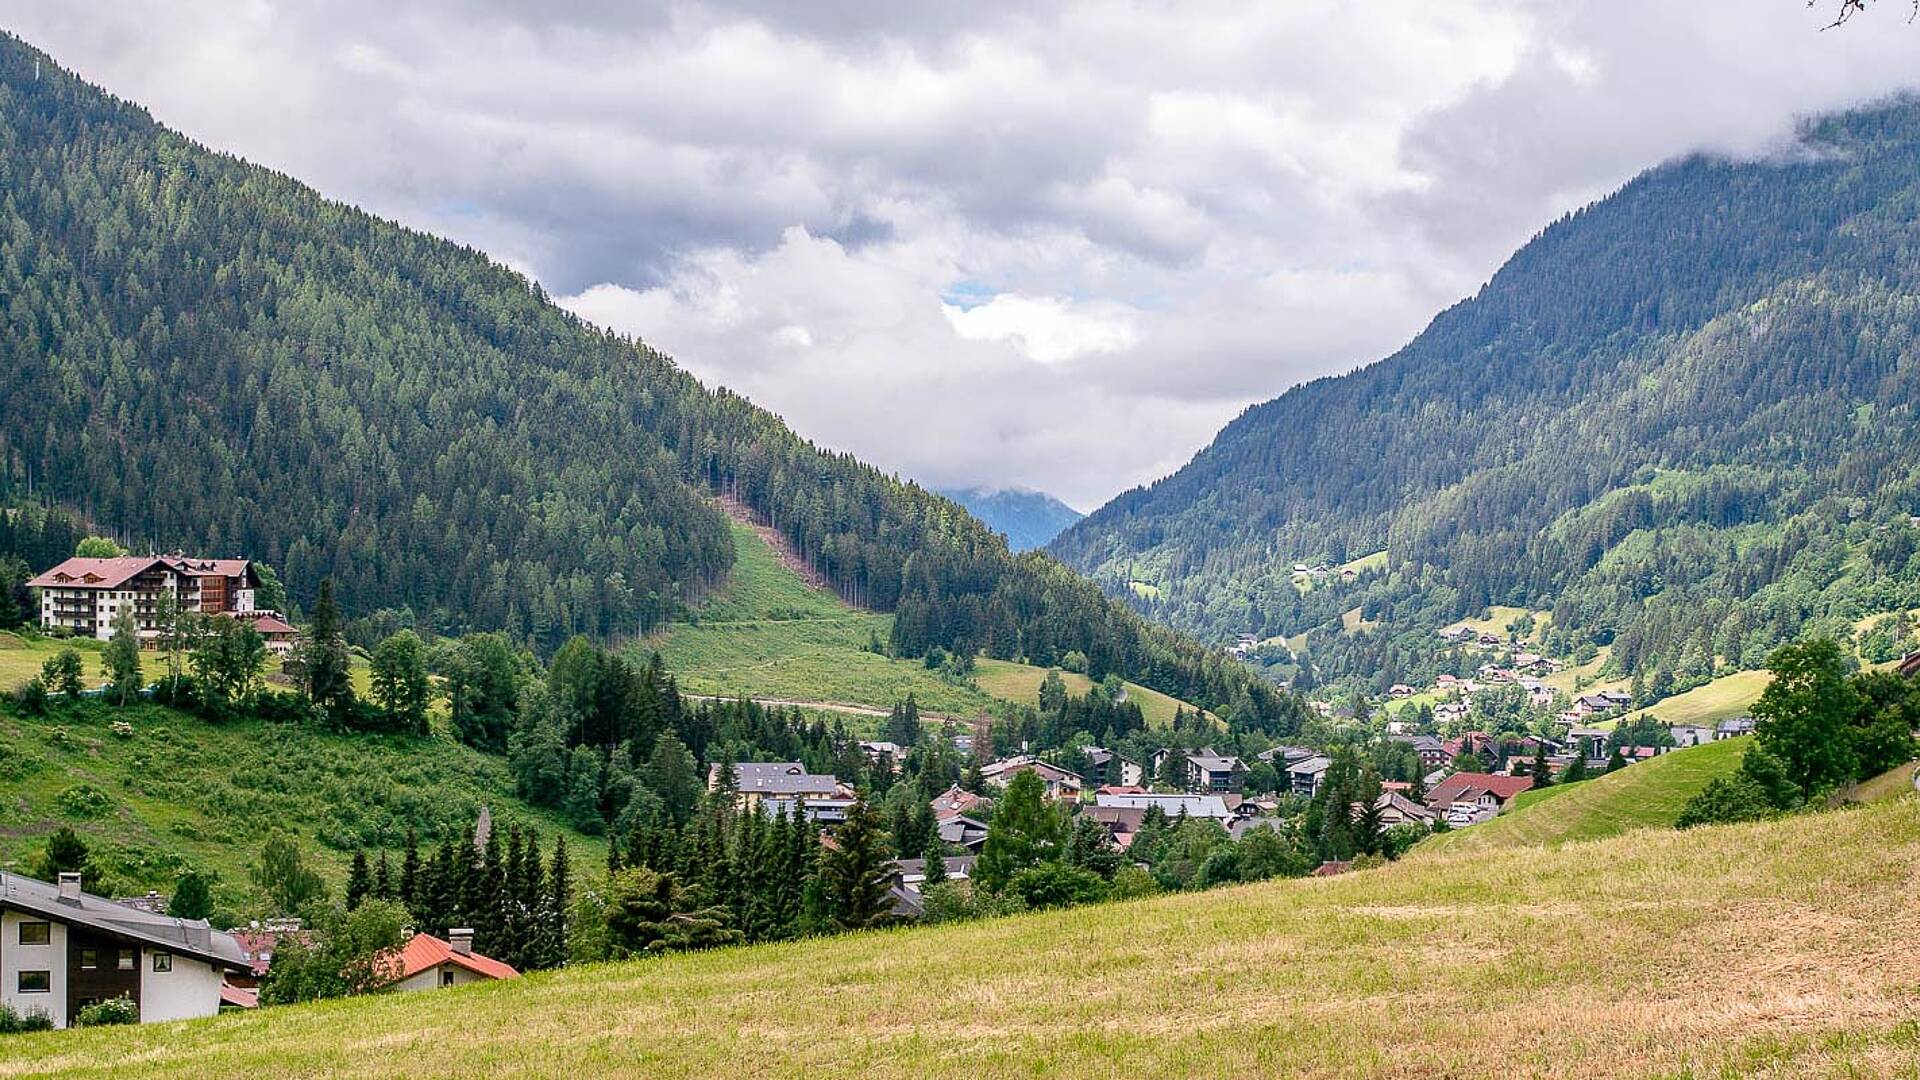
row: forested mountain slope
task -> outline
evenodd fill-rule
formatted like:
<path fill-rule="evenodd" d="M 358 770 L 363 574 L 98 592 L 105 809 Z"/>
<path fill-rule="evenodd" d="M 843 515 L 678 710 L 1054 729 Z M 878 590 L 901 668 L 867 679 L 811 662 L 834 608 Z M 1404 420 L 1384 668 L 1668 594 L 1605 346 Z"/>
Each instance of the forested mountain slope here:
<path fill-rule="evenodd" d="M 1435 626 L 1499 603 L 1553 612 L 1547 644 L 1566 651 L 1612 643 L 1611 669 L 1624 675 L 1666 670 L 1701 679 L 1717 667 L 1755 664 L 1769 646 L 1810 631 L 1849 636 L 1862 613 L 1915 607 L 1920 496 L 1920 352 L 1914 343 L 1920 297 L 1920 104 L 1907 100 L 1805 124 L 1797 148 L 1774 160 L 1741 162 L 1698 156 L 1656 167 L 1611 196 L 1543 230 L 1471 298 L 1442 313 L 1399 353 L 1347 375 L 1314 381 L 1244 413 L 1176 475 L 1119 497 L 1053 543 L 1055 554 L 1175 625 L 1211 638 L 1307 634 L 1316 665 L 1389 681 L 1418 674 Z M 1334 563 L 1385 550 L 1385 567 L 1328 588 L 1296 588 L 1294 564 Z M 1340 615 L 1356 608 L 1375 632 L 1341 632 Z"/>
<path fill-rule="evenodd" d="M 781 531 L 841 594 L 870 609 L 893 612 L 893 651 L 915 657 L 936 647 L 1051 662 L 1077 649 L 1098 675 L 1114 670 L 1187 699 L 1283 725 L 1294 709 L 1230 662 L 1109 603 L 1097 589 L 1042 555 L 1019 555 L 952 503 L 799 438 L 776 417 L 723 390 L 709 391 L 649 346 L 601 332 L 550 303 L 536 285 L 478 253 L 326 200 L 289 178 L 198 146 L 70 74 L 15 38 L 0 39 L 0 497 L 72 504 L 133 542 L 246 554 L 279 565 L 293 597 L 310 598 L 327 575 L 350 611 L 405 607 L 431 629 L 502 628 L 547 650 L 572 633 L 634 636 L 660 625 L 725 577 L 735 557 L 727 525 L 708 498 L 731 493 Z"/>

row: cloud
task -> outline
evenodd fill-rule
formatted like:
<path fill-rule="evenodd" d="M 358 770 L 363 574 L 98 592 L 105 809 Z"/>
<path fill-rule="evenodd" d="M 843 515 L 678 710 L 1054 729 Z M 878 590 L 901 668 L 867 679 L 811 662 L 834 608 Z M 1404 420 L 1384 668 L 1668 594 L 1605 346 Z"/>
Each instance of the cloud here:
<path fill-rule="evenodd" d="M 1872 98 L 1920 79 L 1920 31 L 1890 10 L 1823 34 L 1826 13 L 1789 2 L 1624 0 L 1302 0 L 1288 4 L 1101 2 L 940 5 L 598 0 L 292 4 L 269 0 L 97 0 L 86 5 L 0 0 L 3 24 L 189 135 L 300 177 L 326 193 L 477 247 L 532 275 L 586 318 L 641 335 L 706 379 L 745 392 L 813 438 L 937 485 L 1031 486 L 1088 506 L 1178 466 L 1244 405 L 1391 352 L 1543 225 L 1666 157 L 1695 150 L 1763 156 L 1788 144 L 1796 116 Z"/>

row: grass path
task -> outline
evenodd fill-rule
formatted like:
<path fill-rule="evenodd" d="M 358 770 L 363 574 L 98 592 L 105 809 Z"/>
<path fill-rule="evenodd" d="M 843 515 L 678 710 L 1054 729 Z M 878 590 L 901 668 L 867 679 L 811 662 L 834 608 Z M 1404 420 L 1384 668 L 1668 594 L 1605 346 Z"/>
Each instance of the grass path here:
<path fill-rule="evenodd" d="M 1433 854 L 1377 870 L 990 921 L 662 958 L 427 994 L 392 995 L 175 1024 L 8 1037 L 0 1077 L 458 1077 L 966 1077 L 977 1080 L 1042 1076 L 1159 1077 L 1911 1077 L 1920 1054 L 1920 906 L 1911 902 L 1920 872 L 1920 799 L 1749 826 L 1641 833 L 1559 849 Z"/>

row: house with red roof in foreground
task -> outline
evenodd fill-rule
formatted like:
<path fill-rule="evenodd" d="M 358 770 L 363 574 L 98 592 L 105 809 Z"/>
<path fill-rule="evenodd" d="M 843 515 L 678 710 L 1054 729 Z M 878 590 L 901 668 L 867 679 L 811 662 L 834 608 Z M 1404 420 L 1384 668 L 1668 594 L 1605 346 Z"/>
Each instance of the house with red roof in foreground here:
<path fill-rule="evenodd" d="M 396 957 L 398 972 L 388 988 L 399 991 L 430 990 L 478 982 L 519 977 L 519 972 L 511 966 L 473 951 L 473 931 L 469 929 L 452 929 L 446 940 L 424 933 L 415 933 L 399 951 Z"/>
<path fill-rule="evenodd" d="M 1530 776 L 1511 776 L 1471 772 L 1460 772 L 1447 777 L 1427 792 L 1426 800 L 1428 807 L 1439 813 L 1448 814 L 1457 809 L 1464 809 L 1463 804 L 1472 805 L 1476 818 L 1495 814 L 1514 797 L 1534 786 L 1534 778 Z"/>

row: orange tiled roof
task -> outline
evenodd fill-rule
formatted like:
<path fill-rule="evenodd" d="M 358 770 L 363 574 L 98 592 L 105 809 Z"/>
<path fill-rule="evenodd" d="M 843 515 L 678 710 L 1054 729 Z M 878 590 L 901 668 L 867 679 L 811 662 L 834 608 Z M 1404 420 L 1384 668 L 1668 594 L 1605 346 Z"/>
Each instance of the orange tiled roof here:
<path fill-rule="evenodd" d="M 416 933 L 399 952 L 399 972 L 395 977 L 396 982 L 449 962 L 487 978 L 498 979 L 518 977 L 519 972 L 508 964 L 476 953 L 462 954 L 454 952 L 448 942 L 426 933 Z"/>

